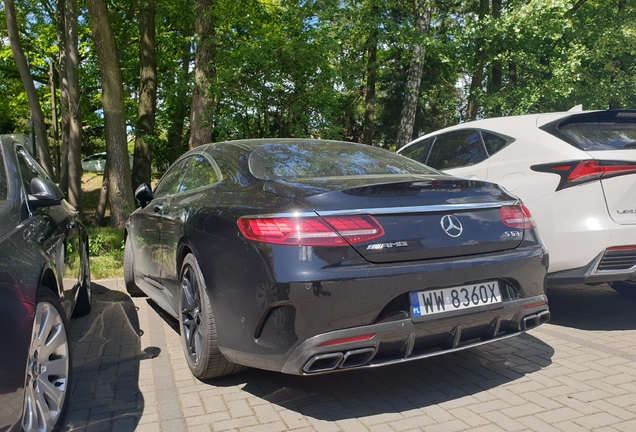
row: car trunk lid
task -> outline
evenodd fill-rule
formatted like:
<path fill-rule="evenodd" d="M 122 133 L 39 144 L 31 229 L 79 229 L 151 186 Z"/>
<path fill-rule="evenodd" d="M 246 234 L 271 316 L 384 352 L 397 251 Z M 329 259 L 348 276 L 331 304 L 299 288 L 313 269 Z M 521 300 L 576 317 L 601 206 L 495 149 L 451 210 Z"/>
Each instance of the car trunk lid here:
<path fill-rule="evenodd" d="M 279 180 L 268 182 L 267 188 L 272 192 L 293 198 L 325 219 L 338 215 L 369 214 L 383 227 L 384 235 L 377 239 L 352 245 L 358 253 L 371 262 L 378 263 L 450 257 L 500 251 L 517 247 L 523 238 L 523 231 L 505 227 L 499 210 L 503 203 L 514 203 L 517 199 L 510 196 L 498 186 L 488 183 L 441 176 L 434 178 L 413 177 L 408 180 L 387 182 L 385 178 L 370 179 L 366 176 L 362 178 L 296 180 L 292 183 Z"/>
<path fill-rule="evenodd" d="M 636 148 L 633 149 L 589 152 L 591 156 L 603 161 L 609 160 L 615 163 L 619 162 L 624 162 L 626 167 L 632 165 L 633 169 L 629 170 L 628 174 L 604 177 L 600 179 L 608 211 L 611 218 L 616 222 L 623 225 L 631 225 L 636 224 Z"/>
<path fill-rule="evenodd" d="M 598 169 L 602 174 L 597 175 L 602 187 L 609 215 L 617 223 L 627 225 L 636 224 L 636 110 L 608 110 L 577 114 L 544 127 L 547 131 L 563 139 L 578 148 L 587 152 L 593 159 L 597 160 Z"/>

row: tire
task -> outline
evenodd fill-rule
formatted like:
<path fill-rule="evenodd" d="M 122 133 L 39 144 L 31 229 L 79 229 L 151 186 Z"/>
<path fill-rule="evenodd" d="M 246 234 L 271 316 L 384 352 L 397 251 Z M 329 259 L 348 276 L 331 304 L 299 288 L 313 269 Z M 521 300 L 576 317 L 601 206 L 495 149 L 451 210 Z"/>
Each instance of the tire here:
<path fill-rule="evenodd" d="M 206 291 L 204 282 L 196 260 L 192 254 L 188 254 L 185 258 L 181 269 L 180 278 L 179 323 L 185 357 L 192 374 L 199 379 L 210 379 L 241 372 L 245 367 L 228 361 L 219 350 L 216 326 L 209 297 Z"/>
<path fill-rule="evenodd" d="M 613 282 L 610 284 L 613 289 L 625 297 L 632 298 L 636 299 L 636 282 L 628 280 L 629 281 L 623 281 Z"/>
<path fill-rule="evenodd" d="M 82 259 L 85 264 L 82 271 L 82 281 L 73 313 L 74 318 L 87 315 L 91 310 L 92 297 L 91 292 L 90 264 L 88 250 L 88 245 L 86 242 L 82 255 Z"/>
<path fill-rule="evenodd" d="M 137 286 L 134 280 L 134 270 L 133 272 L 134 264 L 132 250 L 129 239 L 126 239 L 124 249 L 124 278 L 125 286 L 127 291 L 131 297 L 144 297 L 145 293 Z"/>
<path fill-rule="evenodd" d="M 22 422 L 23 430 L 27 432 L 36 431 L 57 431 L 62 424 L 67 408 L 70 395 L 71 383 L 72 362 L 68 331 L 68 321 L 58 298 L 48 288 L 42 287 L 39 292 L 30 345 L 25 384 L 24 402 Z"/>

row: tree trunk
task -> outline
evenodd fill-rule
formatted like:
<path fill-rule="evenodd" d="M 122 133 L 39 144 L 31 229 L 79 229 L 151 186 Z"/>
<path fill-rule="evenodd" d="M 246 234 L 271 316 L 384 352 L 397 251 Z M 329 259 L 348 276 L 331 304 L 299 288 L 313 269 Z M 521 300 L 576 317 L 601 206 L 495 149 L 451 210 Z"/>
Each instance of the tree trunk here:
<path fill-rule="evenodd" d="M 56 18 L 57 38 L 59 54 L 59 60 L 60 106 L 61 128 L 60 160 L 59 183 L 60 189 L 66 194 L 68 194 L 68 148 L 69 126 L 70 121 L 69 116 L 69 103 L 67 71 L 66 40 L 66 13 L 66 0 L 57 0 Z"/>
<path fill-rule="evenodd" d="M 97 227 L 101 227 L 104 221 L 106 208 L 108 203 L 108 192 L 109 174 L 108 159 L 104 170 L 104 174 L 101 187 L 97 206 L 95 215 L 93 219 L 93 226 Z"/>
<path fill-rule="evenodd" d="M 82 174 L 81 159 L 82 124 L 82 114 L 80 104 L 80 93 L 78 68 L 79 64 L 78 39 L 78 11 L 77 0 L 66 0 L 66 48 L 67 78 L 69 105 L 69 129 L 68 152 L 68 200 L 78 211 L 82 212 L 81 191 L 81 178 Z"/>
<path fill-rule="evenodd" d="M 29 66 L 24 55 L 18 29 L 15 8 L 14 0 L 5 0 L 5 12 L 10 43 L 11 47 L 22 82 L 26 92 L 33 122 L 33 126 L 37 143 L 38 154 L 40 162 L 45 171 L 52 177 L 53 173 L 45 124 L 43 114 L 36 89 L 30 71 Z"/>
<path fill-rule="evenodd" d="M 475 70 L 472 76 L 468 101 L 467 114 L 466 113 L 467 120 L 475 120 L 477 116 L 479 107 L 478 102 L 478 97 L 481 90 L 484 77 L 484 70 L 486 46 L 483 36 L 483 21 L 489 10 L 489 0 L 480 0 L 479 21 L 479 29 L 478 36 L 475 41 Z"/>
<path fill-rule="evenodd" d="M 517 73 L 516 62 L 512 61 L 508 63 L 508 71 L 509 81 L 511 86 L 516 86 L 517 82 Z"/>
<path fill-rule="evenodd" d="M 132 186 L 136 187 L 143 183 L 150 183 L 151 179 L 152 144 L 151 139 L 155 131 L 156 95 L 157 80 L 156 71 L 155 28 L 155 0 L 141 0 L 139 14 L 139 42 L 140 76 L 138 113 L 134 154 L 134 162 L 132 176 Z"/>
<path fill-rule="evenodd" d="M 195 31 L 197 38 L 195 53 L 194 87 L 190 117 L 190 130 L 189 149 L 212 141 L 211 112 L 213 108 L 213 98 L 209 91 L 216 73 L 215 64 L 215 50 L 214 39 L 215 29 L 213 19 L 213 0 L 196 0 L 196 8 Z"/>
<path fill-rule="evenodd" d="M 413 132 L 419 96 L 419 92 L 423 71 L 425 49 L 422 40 L 414 45 L 413 52 L 406 84 L 404 104 L 402 110 L 400 124 L 396 140 L 397 149 L 403 146 L 413 139 Z M 415 18 L 417 24 L 418 36 L 423 39 L 429 32 L 431 15 L 431 6 L 427 0 L 415 0 Z"/>
<path fill-rule="evenodd" d="M 182 153 L 183 133 L 185 119 L 188 113 L 188 102 L 187 87 L 184 83 L 189 81 L 189 66 L 192 58 L 191 51 L 191 44 L 188 40 L 183 46 L 181 65 L 181 74 L 177 74 L 177 86 L 176 105 L 173 120 L 168 131 L 168 144 L 170 151 L 170 163 L 174 162 Z"/>
<path fill-rule="evenodd" d="M 49 68 L 49 84 L 51 91 L 51 117 L 53 137 L 53 146 L 54 150 L 53 163 L 55 174 L 54 180 L 59 182 L 60 166 L 60 148 L 58 147 L 59 137 L 59 122 L 57 112 L 57 102 L 56 79 L 54 59 L 50 57 Z"/>
<path fill-rule="evenodd" d="M 91 29 L 102 80 L 102 104 L 104 111 L 105 134 L 108 158 L 107 171 L 109 178 L 107 187 L 111 213 L 111 226 L 118 228 L 123 228 L 129 214 L 134 208 L 134 202 L 126 139 L 126 122 L 121 71 L 116 52 L 115 42 L 108 15 L 106 0 L 87 0 L 86 4 L 90 15 Z"/>
<path fill-rule="evenodd" d="M 499 92 L 502 86 L 502 77 L 503 73 L 502 68 L 501 61 L 497 59 L 493 60 L 491 75 L 491 93 L 495 94 Z M 492 17 L 497 20 L 501 18 L 502 0 L 492 0 Z M 497 40 L 495 46 L 498 50 L 494 54 L 498 56 L 500 53 L 500 44 L 502 44 L 501 35 L 496 36 Z M 494 108 L 493 114 L 496 116 L 502 116 L 502 108 L 500 104 L 497 104 Z"/>
<path fill-rule="evenodd" d="M 378 37 L 378 32 L 377 27 L 371 30 L 368 42 L 367 69 L 367 74 L 365 100 L 364 129 L 363 127 L 363 144 L 373 145 L 374 125 L 374 111 L 375 97 L 376 75 L 376 61 Z"/>

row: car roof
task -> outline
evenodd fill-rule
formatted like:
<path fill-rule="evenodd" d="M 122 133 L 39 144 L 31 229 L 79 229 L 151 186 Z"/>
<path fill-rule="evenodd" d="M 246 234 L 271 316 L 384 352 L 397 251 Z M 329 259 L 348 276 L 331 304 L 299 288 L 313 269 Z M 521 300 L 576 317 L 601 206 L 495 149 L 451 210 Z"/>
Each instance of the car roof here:
<path fill-rule="evenodd" d="M 475 129 L 491 131 L 514 137 L 519 136 L 519 130 L 524 129 L 524 134 L 533 132 L 542 133 L 538 129 L 542 126 L 554 121 L 584 113 L 590 113 L 595 111 L 581 111 L 573 109 L 565 112 L 543 113 L 489 118 L 476 120 L 467 122 L 441 129 L 435 131 L 424 135 L 414 140 L 398 150 L 399 153 L 416 143 L 431 137 L 445 133 L 458 130 Z"/>

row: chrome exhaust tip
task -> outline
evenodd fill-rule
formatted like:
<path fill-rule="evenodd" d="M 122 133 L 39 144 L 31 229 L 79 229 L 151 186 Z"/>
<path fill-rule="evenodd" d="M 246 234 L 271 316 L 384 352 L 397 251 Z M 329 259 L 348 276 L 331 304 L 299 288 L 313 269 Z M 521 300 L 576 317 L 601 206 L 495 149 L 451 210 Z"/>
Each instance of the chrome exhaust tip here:
<path fill-rule="evenodd" d="M 365 348 L 347 351 L 344 355 L 343 361 L 339 367 L 344 368 L 348 368 L 352 367 L 361 366 L 367 364 L 375 354 L 376 351 L 375 348 L 369 347 L 370 348 Z"/>
<path fill-rule="evenodd" d="M 334 353 L 329 353 L 317 355 L 313 357 L 307 362 L 303 368 L 304 373 L 312 373 L 330 371 L 336 369 L 340 364 L 344 357 L 344 354 L 341 352 L 336 352 Z"/>

